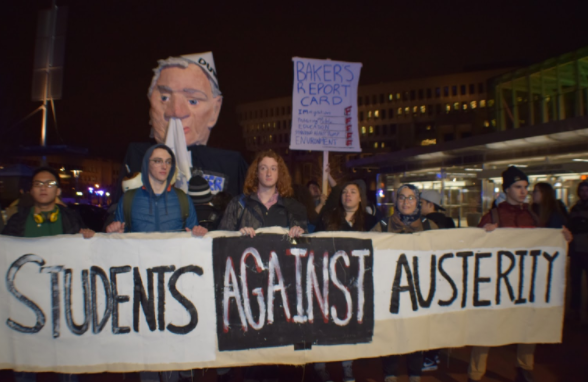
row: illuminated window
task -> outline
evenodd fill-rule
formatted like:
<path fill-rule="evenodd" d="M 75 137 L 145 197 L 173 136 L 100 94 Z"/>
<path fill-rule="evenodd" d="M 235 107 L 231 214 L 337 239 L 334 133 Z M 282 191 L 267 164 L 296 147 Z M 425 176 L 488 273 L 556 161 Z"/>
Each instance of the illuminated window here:
<path fill-rule="evenodd" d="M 496 127 L 496 120 L 494 119 L 492 119 L 491 122 L 492 127 Z"/>
<path fill-rule="evenodd" d="M 369 133 L 372 134 L 374 133 L 374 129 L 373 126 L 369 126 Z"/>
<path fill-rule="evenodd" d="M 396 99 L 399 100 L 400 100 L 401 96 L 401 94 L 400 93 L 396 93 Z"/>
<path fill-rule="evenodd" d="M 459 106 L 460 106 L 459 102 L 455 102 L 453 106 L 454 106 L 454 110 L 459 110 Z"/>
<path fill-rule="evenodd" d="M 491 99 L 489 100 L 488 101 L 488 107 L 492 107 L 494 105 L 494 101 L 495 100 Z"/>
<path fill-rule="evenodd" d="M 486 105 L 486 101 L 484 100 L 480 100 L 480 108 L 484 108 Z"/>
<path fill-rule="evenodd" d="M 471 101 L 470 104 L 470 108 L 472 109 L 476 109 L 477 105 L 477 103 L 474 99 L 474 101 Z"/>
<path fill-rule="evenodd" d="M 375 110 L 374 112 L 374 116 L 375 118 L 379 118 L 379 110 Z"/>
<path fill-rule="evenodd" d="M 367 118 L 370 119 L 372 118 L 372 111 L 370 111 L 372 110 L 368 111 Z"/>
<path fill-rule="evenodd" d="M 413 113 L 417 113 L 418 107 L 417 106 L 413 106 Z"/>
<path fill-rule="evenodd" d="M 451 107 L 450 104 L 446 104 L 445 106 L 446 112 L 450 112 L 451 111 Z"/>
<path fill-rule="evenodd" d="M 381 144 L 381 148 L 385 148 L 385 142 L 382 142 Z"/>
<path fill-rule="evenodd" d="M 464 102 L 462 106 L 463 111 L 464 110 L 467 110 L 468 108 L 467 103 Z"/>
<path fill-rule="evenodd" d="M 273 125 L 274 128 L 276 128 L 276 122 L 274 122 Z"/>
<path fill-rule="evenodd" d="M 272 142 L 273 141 L 273 137 L 271 134 L 269 137 L 269 141 Z"/>
<path fill-rule="evenodd" d="M 427 106 L 423 105 L 421 106 L 420 107 L 420 111 L 422 114 L 426 113 L 426 107 Z"/>
<path fill-rule="evenodd" d="M 397 110 L 397 114 L 400 115 L 402 115 L 403 111 L 402 108 L 398 108 Z"/>
<path fill-rule="evenodd" d="M 389 101 L 393 101 L 394 97 L 392 93 L 390 93 L 388 97 L 388 99 Z"/>
<path fill-rule="evenodd" d="M 409 114 L 410 112 L 410 108 L 409 107 L 405 107 L 404 112 L 406 113 L 404 114 Z"/>
<path fill-rule="evenodd" d="M 430 131 L 431 129 L 431 125 L 427 125 L 426 128 L 426 130 Z"/>
<path fill-rule="evenodd" d="M 366 126 L 362 126 L 361 128 L 361 132 L 364 136 L 366 133 Z"/>
<path fill-rule="evenodd" d="M 375 142 L 374 144 L 374 148 L 378 148 L 378 142 Z"/>
<path fill-rule="evenodd" d="M 490 125 L 489 121 L 487 120 L 485 120 L 484 123 L 484 127 L 489 127 Z"/>

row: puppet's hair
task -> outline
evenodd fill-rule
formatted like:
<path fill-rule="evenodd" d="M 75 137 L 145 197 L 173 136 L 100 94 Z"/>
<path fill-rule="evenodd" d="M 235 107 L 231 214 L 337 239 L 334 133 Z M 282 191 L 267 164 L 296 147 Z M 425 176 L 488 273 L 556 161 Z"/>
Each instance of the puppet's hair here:
<path fill-rule="evenodd" d="M 174 67 L 187 68 L 191 64 L 195 64 L 189 60 L 182 57 L 169 57 L 164 60 L 158 60 L 158 67 L 153 69 L 154 75 L 151 82 L 150 86 L 148 90 L 148 98 L 150 98 L 154 88 L 158 80 L 162 70 L 169 67 Z M 208 79 L 211 86 L 212 94 L 215 98 L 222 95 L 219 88 L 215 82 L 208 73 L 200 65 L 195 65 L 199 68 L 205 73 Z"/>

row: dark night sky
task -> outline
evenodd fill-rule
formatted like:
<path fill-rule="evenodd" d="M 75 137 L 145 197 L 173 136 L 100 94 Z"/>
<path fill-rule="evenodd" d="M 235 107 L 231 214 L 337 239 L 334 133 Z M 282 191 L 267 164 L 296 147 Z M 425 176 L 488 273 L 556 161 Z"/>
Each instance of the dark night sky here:
<path fill-rule="evenodd" d="M 129 142 L 144 140 L 148 133 L 148 103 L 146 92 L 157 60 L 169 56 L 213 50 L 221 89 L 225 97 L 219 123 L 213 132 L 208 145 L 245 151 L 236 120 L 235 106 L 239 103 L 292 94 L 292 56 L 363 62 L 360 84 L 369 84 L 393 80 L 461 71 L 465 67 L 505 62 L 535 62 L 588 45 L 588 1 L 446 1 L 318 2 L 311 3 L 276 1 L 274 5 L 253 5 L 249 2 L 197 1 L 76 1 L 58 0 L 56 4 L 69 6 L 67 29 L 63 100 L 56 101 L 58 129 L 64 143 L 89 148 L 92 155 L 121 159 Z M 39 114 L 5 134 L 9 128 L 39 105 L 30 100 L 32 65 L 38 9 L 48 7 L 51 1 L 13 1 L 3 5 L 0 15 L 0 143 L 15 145 L 38 143 L 41 121 Z M 60 144 L 52 121 L 49 125 L 49 144 Z"/>

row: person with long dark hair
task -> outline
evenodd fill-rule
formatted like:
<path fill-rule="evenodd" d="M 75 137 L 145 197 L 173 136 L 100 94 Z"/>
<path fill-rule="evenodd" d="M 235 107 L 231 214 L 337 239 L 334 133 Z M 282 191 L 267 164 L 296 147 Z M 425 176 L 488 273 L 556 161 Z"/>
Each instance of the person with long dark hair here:
<path fill-rule="evenodd" d="M 573 320 L 581 320 L 582 284 L 582 274 L 588 275 L 588 181 L 583 181 L 578 184 L 577 190 L 578 202 L 571 208 L 569 222 L 570 228 L 574 235 L 574 239 L 570 245 L 570 268 L 571 290 L 571 303 L 567 318 Z"/>
<path fill-rule="evenodd" d="M 421 215 L 420 191 L 415 186 L 408 184 L 404 184 L 398 188 L 394 195 L 394 210 L 393 215 L 389 218 L 386 232 L 405 234 L 425 231 L 439 228 L 434 222 Z M 407 367 L 410 382 L 420 382 L 422 373 L 423 359 L 423 352 L 419 351 L 413 353 L 407 354 Z M 382 356 L 383 373 L 385 378 L 385 382 L 398 382 L 400 355 Z M 372 231 L 381 231 L 381 225 L 376 225 Z"/>
<path fill-rule="evenodd" d="M 532 195 L 533 201 L 531 207 L 532 211 L 539 217 L 539 226 L 547 228 L 563 228 L 566 224 L 566 220 L 565 215 L 566 215 L 555 196 L 555 191 L 549 183 L 542 182 L 535 184 Z"/>
<path fill-rule="evenodd" d="M 364 232 L 369 231 L 379 222 L 375 216 L 366 213 L 365 208 L 368 202 L 365 193 L 365 183 L 361 180 L 356 180 L 345 183 L 342 187 L 337 206 L 323 215 L 316 228 L 316 232 L 327 231 L 355 231 Z"/>
<path fill-rule="evenodd" d="M 316 232 L 327 231 L 354 231 L 363 232 L 370 231 L 378 222 L 377 218 L 365 212 L 365 208 L 367 201 L 365 193 L 365 183 L 361 180 L 356 180 L 345 183 L 342 187 L 337 206 L 323 215 L 316 228 Z M 352 368 L 352 360 L 342 361 L 343 371 L 343 382 L 351 382 L 355 381 Z M 321 382 L 331 381 L 332 380 L 326 368 L 326 363 L 315 363 L 314 368 Z"/>

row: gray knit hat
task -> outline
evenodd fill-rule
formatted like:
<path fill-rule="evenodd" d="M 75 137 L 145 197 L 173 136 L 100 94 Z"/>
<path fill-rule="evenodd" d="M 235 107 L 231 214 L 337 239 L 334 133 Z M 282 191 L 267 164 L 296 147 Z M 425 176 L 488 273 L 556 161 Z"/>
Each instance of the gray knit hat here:
<path fill-rule="evenodd" d="M 192 199 L 194 204 L 204 204 L 210 202 L 212 198 L 212 194 L 209 185 L 208 181 L 199 175 L 193 175 L 189 182 L 188 194 Z"/>

